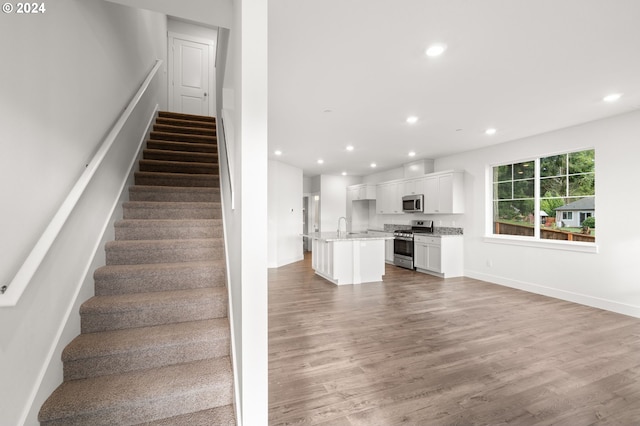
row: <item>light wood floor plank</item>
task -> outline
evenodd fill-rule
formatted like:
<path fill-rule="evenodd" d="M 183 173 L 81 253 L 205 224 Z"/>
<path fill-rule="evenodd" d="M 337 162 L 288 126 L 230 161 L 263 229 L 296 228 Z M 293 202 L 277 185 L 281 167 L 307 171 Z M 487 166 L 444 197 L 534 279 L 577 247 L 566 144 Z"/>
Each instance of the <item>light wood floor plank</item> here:
<path fill-rule="evenodd" d="M 314 274 L 308 257 L 303 261 L 269 271 L 269 417 L 271 425 L 313 425 L 338 426 L 407 424 L 412 425 L 640 425 L 640 320 L 626 316 L 466 278 L 442 279 L 387 265 L 384 282 L 349 286 L 336 286 Z"/>

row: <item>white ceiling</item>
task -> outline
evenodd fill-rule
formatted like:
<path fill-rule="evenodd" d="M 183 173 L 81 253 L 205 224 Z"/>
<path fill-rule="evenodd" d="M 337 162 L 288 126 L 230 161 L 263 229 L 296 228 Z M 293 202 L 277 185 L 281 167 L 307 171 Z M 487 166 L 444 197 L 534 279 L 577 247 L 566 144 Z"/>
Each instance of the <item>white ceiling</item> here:
<path fill-rule="evenodd" d="M 422 158 L 435 158 L 534 135 L 640 108 L 640 0 L 269 0 L 269 157 L 302 168 L 306 176 L 347 172 L 351 175 L 367 175 Z M 448 45 L 445 53 L 436 59 L 425 56 L 425 49 L 435 41 Z M 625 93 L 618 102 L 609 104 L 601 99 L 612 91 Z M 413 126 L 404 121 L 411 114 L 420 118 Z M 493 137 L 483 134 L 489 126 L 498 129 Z M 418 154 L 412 159 L 406 154 L 412 149 Z M 370 162 L 377 162 L 376 170 L 369 167 Z M 282 150 L 282 156 L 276 157 L 273 151 Z M 348 143 L 356 148 L 346 153 Z M 324 159 L 324 165 L 316 164 L 318 158 Z"/>

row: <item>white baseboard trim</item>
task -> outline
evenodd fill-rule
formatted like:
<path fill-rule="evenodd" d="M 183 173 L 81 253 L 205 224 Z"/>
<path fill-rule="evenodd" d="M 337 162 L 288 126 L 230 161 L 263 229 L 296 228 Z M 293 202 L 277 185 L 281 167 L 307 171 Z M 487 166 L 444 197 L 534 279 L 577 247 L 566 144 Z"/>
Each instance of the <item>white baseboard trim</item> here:
<path fill-rule="evenodd" d="M 268 264 L 268 268 L 271 269 L 278 268 L 293 263 L 304 260 L 304 255 L 300 255 L 293 258 L 292 258 L 281 260 L 275 263 L 271 262 Z"/>
<path fill-rule="evenodd" d="M 609 311 L 633 317 L 640 318 L 640 307 L 619 302 L 564 290 L 518 280 L 515 280 L 485 273 L 466 270 L 465 276 L 487 282 L 546 296 Z"/>

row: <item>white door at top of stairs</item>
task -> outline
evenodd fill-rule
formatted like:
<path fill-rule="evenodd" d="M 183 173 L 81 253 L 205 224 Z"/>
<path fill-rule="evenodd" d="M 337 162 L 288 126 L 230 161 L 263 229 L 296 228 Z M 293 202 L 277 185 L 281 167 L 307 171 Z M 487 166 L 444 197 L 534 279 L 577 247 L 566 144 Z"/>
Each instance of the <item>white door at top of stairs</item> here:
<path fill-rule="evenodd" d="M 169 72 L 169 110 L 173 112 L 210 116 L 215 116 L 215 90 L 214 41 L 187 35 L 169 32 L 168 44 L 169 48 L 169 62 L 168 66 Z"/>

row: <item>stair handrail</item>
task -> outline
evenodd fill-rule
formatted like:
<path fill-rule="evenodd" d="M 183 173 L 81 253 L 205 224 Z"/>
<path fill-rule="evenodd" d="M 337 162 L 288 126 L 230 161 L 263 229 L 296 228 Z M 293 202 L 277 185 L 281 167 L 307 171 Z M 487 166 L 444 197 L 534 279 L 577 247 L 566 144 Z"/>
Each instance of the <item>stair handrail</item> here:
<path fill-rule="evenodd" d="M 230 192 L 231 210 L 235 209 L 234 187 L 233 182 L 233 173 L 231 167 L 232 161 L 230 161 L 230 157 L 232 157 L 232 153 L 229 150 L 229 138 L 233 143 L 233 137 L 234 137 L 232 121 L 230 117 L 230 113 L 225 109 L 221 109 L 221 124 L 222 136 L 224 141 L 225 153 L 225 159 L 227 166 L 227 171 L 229 183 Z M 227 132 L 227 128 L 225 125 L 226 121 L 230 124 Z"/>
<path fill-rule="evenodd" d="M 0 307 L 12 307 L 16 305 L 61 231 L 87 187 L 96 172 L 135 108 L 163 63 L 162 59 L 157 59 L 155 64 L 123 112 L 101 144 L 97 151 L 73 187 L 39 239 L 10 283 L 0 287 Z"/>

